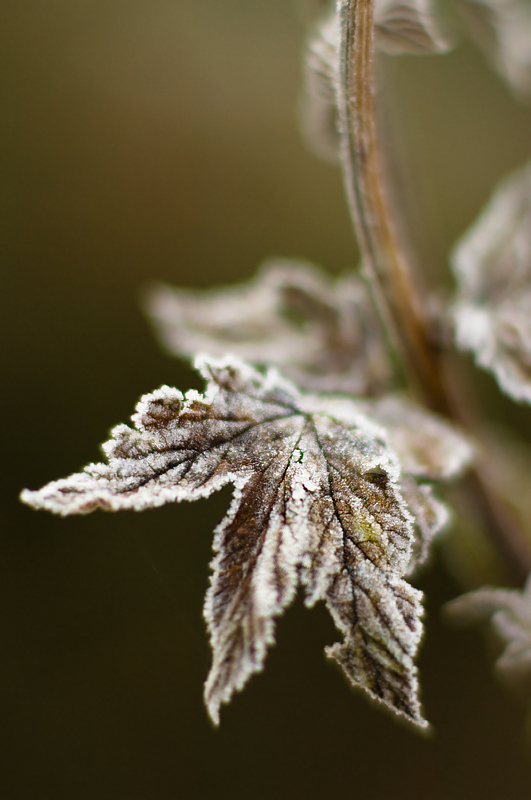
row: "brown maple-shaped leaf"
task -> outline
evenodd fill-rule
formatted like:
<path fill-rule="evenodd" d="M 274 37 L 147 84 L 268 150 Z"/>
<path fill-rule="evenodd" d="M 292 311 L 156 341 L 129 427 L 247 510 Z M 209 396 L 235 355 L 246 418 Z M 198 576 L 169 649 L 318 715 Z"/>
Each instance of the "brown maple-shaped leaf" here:
<path fill-rule="evenodd" d="M 147 295 L 146 306 L 165 347 L 175 355 L 194 356 L 199 352 L 207 352 L 216 357 L 229 353 L 258 365 L 274 365 L 302 388 L 314 391 L 342 392 L 359 396 L 379 393 L 389 384 L 392 373 L 376 311 L 366 288 L 357 276 L 350 273 L 334 281 L 314 266 L 305 262 L 285 259 L 267 261 L 254 279 L 243 285 L 203 291 L 156 286 Z"/>
<path fill-rule="evenodd" d="M 412 476 L 401 475 L 397 456 L 389 443 L 396 420 L 388 425 L 388 431 L 370 419 L 371 404 L 358 405 L 348 399 L 303 394 L 271 369 L 265 375 L 231 357 L 220 360 L 200 358 L 197 365 L 208 383 L 205 395 L 164 387 L 142 398 L 133 417 L 134 427 L 119 425 L 103 447 L 108 463 L 88 465 L 82 472 L 33 492 L 25 490 L 21 498 L 29 505 L 63 515 L 88 513 L 96 510 L 142 509 L 205 496 L 229 483 L 235 487 L 230 511 L 215 533 L 213 573 L 204 608 L 213 650 L 213 663 L 205 688 L 205 699 L 213 721 L 218 721 L 219 707 L 263 665 L 267 647 L 274 639 L 274 619 L 293 599 L 299 584 L 305 588 L 307 605 L 324 600 L 345 640 L 326 650 L 340 663 L 350 680 L 397 713 L 424 727 L 418 699 L 415 657 L 421 634 L 421 594 L 403 579 L 410 566 L 414 527 L 400 488 L 401 480 L 409 495 L 420 494 Z M 410 418 L 401 420 L 402 433 L 394 435 L 405 460 L 409 458 L 417 479 L 435 472 L 433 462 L 424 472 L 419 455 L 411 459 L 412 445 L 402 428 L 426 423 L 431 414 L 410 411 Z M 435 460 L 440 474 L 449 472 L 440 442 Z M 379 416 L 391 419 L 395 411 L 381 407 Z M 452 435 L 441 420 L 440 436 Z M 436 440 L 433 427 L 426 441 Z M 377 400 L 372 408 L 377 419 Z"/>

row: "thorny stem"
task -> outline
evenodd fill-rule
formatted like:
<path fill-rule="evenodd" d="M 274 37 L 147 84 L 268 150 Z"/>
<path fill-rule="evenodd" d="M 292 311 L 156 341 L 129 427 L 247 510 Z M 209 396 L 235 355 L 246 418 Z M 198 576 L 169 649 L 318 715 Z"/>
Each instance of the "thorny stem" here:
<path fill-rule="evenodd" d="M 338 105 L 345 186 L 366 273 L 377 304 L 410 380 L 425 405 L 463 425 L 467 415 L 460 410 L 447 386 L 441 350 L 433 343 L 419 287 L 413 281 L 407 260 L 401 248 L 391 220 L 379 159 L 374 108 L 373 51 L 374 29 L 373 22 L 374 0 L 340 0 L 339 7 L 341 24 L 340 77 L 338 91 Z M 522 577 L 531 571 L 531 553 L 528 541 L 483 475 L 478 467 L 463 483 L 462 498 L 495 540 L 516 573 Z"/>

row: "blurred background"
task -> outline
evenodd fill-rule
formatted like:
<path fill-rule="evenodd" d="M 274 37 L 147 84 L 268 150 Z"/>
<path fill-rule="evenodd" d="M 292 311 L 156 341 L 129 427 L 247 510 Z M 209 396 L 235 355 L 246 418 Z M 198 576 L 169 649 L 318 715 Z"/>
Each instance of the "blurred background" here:
<path fill-rule="evenodd" d="M 161 352 L 139 307 L 142 288 L 155 279 L 190 287 L 247 280 L 266 255 L 301 256 L 335 273 L 358 262 L 338 172 L 304 151 L 297 129 L 301 45 L 306 31 L 304 6 L 284 0 L 21 0 L 0 5 L 1 166 L 2 440 L 3 447 L 0 645 L 0 794 L 6 800 L 165 800 L 172 798 L 395 800 L 529 799 L 531 791 L 531 759 L 522 737 L 525 707 L 496 683 L 479 633 L 448 630 L 440 616 L 440 605 L 463 590 L 436 557 L 417 582 L 426 594 L 426 634 L 419 659 L 425 711 L 435 730 L 431 738 L 419 738 L 354 693 L 322 652 L 336 635 L 324 609 L 305 610 L 298 601 L 279 622 L 277 640 L 265 668 L 223 712 L 220 730 L 213 730 L 202 704 L 202 685 L 211 661 L 201 612 L 211 557 L 211 533 L 229 503 L 228 489 L 207 501 L 146 512 L 61 520 L 31 511 L 16 501 L 22 487 L 36 488 L 100 458 L 98 448 L 112 425 L 128 420 L 138 396 L 163 384 L 202 388 L 192 370 Z M 388 134 L 400 153 L 408 184 L 403 195 L 428 284 L 448 286 L 445 254 L 484 204 L 495 181 L 531 157 L 531 108 L 517 105 L 476 52 L 466 45 L 447 57 L 387 59 Z M 485 405 L 529 430 L 529 413 L 500 399 L 492 378 L 478 377 Z"/>

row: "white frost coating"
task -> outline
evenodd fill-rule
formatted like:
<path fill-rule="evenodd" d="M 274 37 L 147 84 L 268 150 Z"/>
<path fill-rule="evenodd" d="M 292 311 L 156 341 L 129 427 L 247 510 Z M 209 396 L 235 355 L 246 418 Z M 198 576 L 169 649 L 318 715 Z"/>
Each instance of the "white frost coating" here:
<path fill-rule="evenodd" d="M 504 589 L 486 588 L 461 596 L 447 604 L 446 609 L 451 617 L 464 622 L 478 622 L 489 618 L 493 628 L 504 643 L 505 648 L 495 665 L 498 675 L 508 683 L 527 684 L 531 678 L 531 573 L 522 591 Z"/>
<path fill-rule="evenodd" d="M 308 605 L 324 600 L 345 640 L 327 651 L 338 661 L 352 682 L 419 726 L 425 726 L 418 701 L 415 656 L 421 633 L 421 595 L 403 580 L 412 560 L 412 546 L 419 559 L 435 523 L 430 492 L 400 472 L 399 461 L 387 441 L 393 437 L 350 400 L 302 394 L 273 369 L 264 374 L 233 357 L 217 359 L 201 356 L 195 364 L 208 382 L 204 395 L 191 391 L 185 394 L 166 386 L 140 399 L 132 419 L 135 427 L 117 426 L 103 449 L 109 462 L 88 466 L 84 472 L 22 495 L 25 503 L 60 514 L 84 514 L 99 508 L 110 511 L 126 508 L 141 510 L 167 503 L 204 497 L 230 482 L 235 488 L 228 514 L 215 531 L 213 572 L 204 610 L 213 649 L 213 664 L 205 686 L 205 698 L 212 720 L 219 722 L 219 708 L 263 665 L 268 645 L 274 641 L 274 620 L 293 599 L 300 583 L 304 586 Z M 400 488 L 419 512 L 416 529 Z"/>
<path fill-rule="evenodd" d="M 454 310 L 456 340 L 461 349 L 473 352 L 478 364 L 494 374 L 501 388 L 516 400 L 531 402 L 531 164 L 527 164 L 524 168 L 502 182 L 484 211 L 458 244 L 452 257 L 452 264 L 458 283 L 458 295 Z"/>

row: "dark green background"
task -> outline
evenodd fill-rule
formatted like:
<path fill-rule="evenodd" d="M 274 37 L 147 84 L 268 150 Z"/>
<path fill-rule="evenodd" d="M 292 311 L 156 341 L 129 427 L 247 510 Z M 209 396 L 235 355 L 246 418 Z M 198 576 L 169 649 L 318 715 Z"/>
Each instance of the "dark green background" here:
<path fill-rule="evenodd" d="M 8 800 L 167 800 L 171 798 L 422 800 L 518 799 L 531 797 L 531 769 L 521 733 L 525 709 L 495 682 L 478 633 L 448 631 L 440 619 L 440 604 L 461 590 L 436 561 L 419 581 L 427 596 L 427 632 L 419 658 L 426 714 L 436 730 L 432 739 L 419 738 L 353 693 L 322 651 L 336 634 L 323 608 L 306 611 L 299 602 L 282 619 L 265 669 L 222 713 L 221 729 L 213 731 L 202 704 L 202 684 L 210 663 L 201 610 L 208 579 L 211 533 L 230 499 L 227 490 L 212 500 L 148 512 L 61 520 L 26 509 L 15 498 L 22 487 L 35 488 L 99 458 L 98 447 L 112 424 L 127 420 L 139 395 L 164 383 L 200 386 L 188 368 L 161 353 L 138 307 L 141 288 L 154 278 L 192 287 L 244 280 L 267 254 L 307 257 L 336 272 L 358 260 L 337 172 L 305 153 L 295 127 L 303 22 L 295 4 L 282 0 L 18 0 L 0 5 L 1 183 L 2 466 L 0 796 Z M 442 278 L 447 250 L 483 205 L 494 182 L 531 156 L 531 109 L 518 106 L 473 50 L 466 46 L 449 57 L 387 62 L 394 104 L 388 117 L 388 140 L 399 143 L 409 187 L 395 194 L 409 215 L 428 283 Z M 491 406 L 506 412 L 489 377 L 480 384 Z M 514 412 L 522 424 L 530 413 L 526 409 Z"/>

